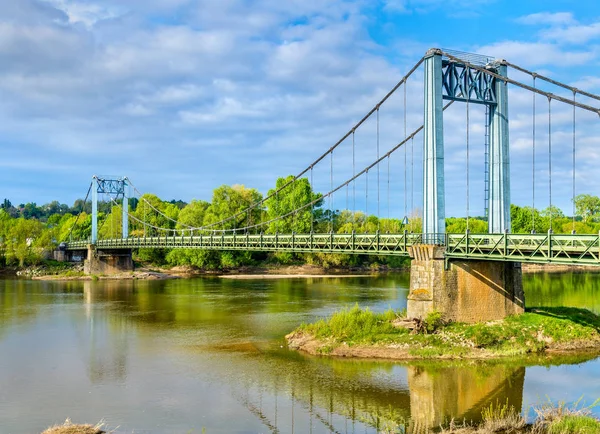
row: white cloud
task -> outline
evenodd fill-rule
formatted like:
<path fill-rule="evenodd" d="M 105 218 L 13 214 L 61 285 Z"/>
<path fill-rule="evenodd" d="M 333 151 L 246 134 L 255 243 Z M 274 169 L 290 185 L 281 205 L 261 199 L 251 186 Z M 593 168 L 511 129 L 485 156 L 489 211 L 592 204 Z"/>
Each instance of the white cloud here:
<path fill-rule="evenodd" d="M 587 47 L 576 50 L 564 50 L 555 44 L 544 42 L 528 42 L 511 40 L 499 42 L 483 46 L 477 48 L 477 52 L 479 52 L 499 58 L 504 58 L 509 61 L 524 67 L 537 67 L 545 65 L 568 65 L 572 66 L 586 64 L 596 57 L 596 51 Z"/>
<path fill-rule="evenodd" d="M 83 1 L 69 0 L 44 0 L 65 13 L 69 23 L 74 24 L 81 23 L 89 28 L 93 27 L 97 22 L 109 19 L 117 18 L 125 12 L 124 8 L 103 6 L 100 4 Z"/>
<path fill-rule="evenodd" d="M 540 13 L 536 13 L 520 17 L 516 21 L 519 23 L 529 25 L 568 25 L 576 23 L 576 21 L 573 16 L 572 12 L 562 12 L 556 13 L 542 12 Z"/>

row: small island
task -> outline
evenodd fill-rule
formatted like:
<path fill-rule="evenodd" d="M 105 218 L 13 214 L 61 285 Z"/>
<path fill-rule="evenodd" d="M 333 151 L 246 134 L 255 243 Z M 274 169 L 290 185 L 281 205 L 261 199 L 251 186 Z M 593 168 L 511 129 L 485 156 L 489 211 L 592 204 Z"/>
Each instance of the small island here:
<path fill-rule="evenodd" d="M 400 360 L 417 359 L 485 359 L 555 352 L 592 351 L 600 350 L 600 317 L 585 309 L 558 307 L 540 307 L 527 309 L 525 314 L 510 316 L 502 320 L 471 324 L 445 322 L 441 314 L 433 312 L 424 319 L 408 319 L 403 312 L 396 312 L 391 309 L 383 313 L 377 313 L 355 306 L 335 313 L 330 317 L 311 324 L 303 324 L 285 337 L 290 348 L 315 355 L 327 355 L 343 357 L 375 358 Z"/>

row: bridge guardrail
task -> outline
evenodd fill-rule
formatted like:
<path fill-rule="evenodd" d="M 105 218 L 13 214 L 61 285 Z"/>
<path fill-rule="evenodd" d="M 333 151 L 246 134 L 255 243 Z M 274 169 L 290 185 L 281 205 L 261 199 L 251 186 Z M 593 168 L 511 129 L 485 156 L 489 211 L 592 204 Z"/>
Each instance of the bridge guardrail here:
<path fill-rule="evenodd" d="M 123 239 L 97 240 L 96 248 L 114 249 L 125 248 L 191 248 L 221 250 L 287 251 L 345 253 L 389 255 L 408 255 L 408 248 L 414 244 L 423 244 L 424 238 L 422 234 L 407 233 L 399 234 L 385 234 L 381 233 L 369 234 L 339 234 L 335 233 L 321 234 L 239 234 L 231 235 L 215 234 L 188 236 L 134 237 Z M 85 241 L 67 243 L 67 249 L 74 250 L 87 248 L 89 242 Z"/>
<path fill-rule="evenodd" d="M 448 259 L 472 259 L 519 262 L 600 265 L 600 235 L 554 234 L 441 234 L 426 235 L 410 233 L 396 234 L 343 234 L 329 233 L 327 234 L 239 234 L 231 235 L 215 234 L 188 236 L 134 237 L 122 239 L 99 240 L 95 246 L 106 249 L 139 248 L 185 248 L 215 250 L 293 251 L 298 252 L 317 252 L 408 256 L 410 247 L 416 244 L 434 244 L 446 246 L 445 255 Z M 67 243 L 68 250 L 78 250 L 87 248 L 88 241 Z"/>

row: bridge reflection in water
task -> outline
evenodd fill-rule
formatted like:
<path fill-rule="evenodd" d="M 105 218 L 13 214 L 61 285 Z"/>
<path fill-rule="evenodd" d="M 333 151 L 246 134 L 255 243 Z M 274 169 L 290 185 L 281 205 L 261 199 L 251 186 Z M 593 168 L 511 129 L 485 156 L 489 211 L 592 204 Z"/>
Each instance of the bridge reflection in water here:
<path fill-rule="evenodd" d="M 88 368 L 87 376 L 94 385 L 126 384 L 135 369 L 131 362 L 143 354 L 135 352 L 142 348 L 144 357 L 157 359 L 169 353 L 184 357 L 186 368 L 198 373 L 198 379 L 190 371 L 186 374 L 201 384 L 214 384 L 229 397 L 222 405 L 254 427 L 261 426 L 268 433 L 296 433 L 398 432 L 414 434 L 426 433 L 452 420 L 480 422 L 482 410 L 492 404 L 507 404 L 521 411 L 526 365 L 536 365 L 537 360 L 507 363 L 476 361 L 453 362 L 449 361 L 401 363 L 320 358 L 289 351 L 270 339 L 255 339 L 264 335 L 261 308 L 239 298 L 238 282 L 193 281 L 193 292 L 185 281 L 173 282 L 83 282 L 83 311 L 88 327 L 78 327 L 79 352 Z M 202 391 L 191 388 L 171 389 L 173 396 L 180 394 L 207 406 L 209 413 L 213 405 Z M 288 295 L 298 296 L 298 288 L 283 280 L 279 285 L 292 285 L 288 290 L 279 289 L 273 296 L 283 298 L 280 304 L 289 310 Z M 570 356 L 555 363 L 580 363 L 593 356 Z M 203 338 L 199 340 L 180 339 L 192 329 Z M 160 340 L 162 355 L 152 341 L 159 336 L 170 336 L 169 341 Z M 215 417 L 209 424 L 218 423 L 229 423 Z M 211 378 L 209 383 L 202 379 L 206 370 Z M 272 301 L 264 305 L 277 310 L 277 305 Z M 269 333 L 280 335 L 280 330 L 270 328 Z M 140 346 L 139 336 L 145 336 L 144 345 Z M 224 339 L 220 329 L 227 331 L 228 339 Z M 315 303 L 316 296 L 311 297 L 306 303 Z M 208 331 L 210 335 L 207 340 L 203 334 Z M 245 409 L 241 414 L 235 408 Z"/>

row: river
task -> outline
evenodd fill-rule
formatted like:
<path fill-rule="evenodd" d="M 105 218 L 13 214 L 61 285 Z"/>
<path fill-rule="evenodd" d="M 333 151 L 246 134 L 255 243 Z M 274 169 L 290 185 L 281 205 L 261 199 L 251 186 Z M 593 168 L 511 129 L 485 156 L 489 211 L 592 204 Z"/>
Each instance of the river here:
<path fill-rule="evenodd" d="M 0 280 L 0 434 L 34 434 L 69 417 L 75 422 L 97 422 L 102 420 L 117 433 L 224 433 L 376 433 L 405 424 L 415 434 L 452 417 L 478 420 L 482 408 L 499 400 L 531 414 L 531 406 L 551 400 L 592 402 L 600 396 L 600 360 L 590 355 L 491 362 L 398 363 L 383 361 L 340 360 L 312 357 L 287 350 L 283 336 L 302 322 L 309 322 L 354 303 L 377 310 L 405 308 L 409 281 L 407 273 L 375 277 L 262 280 L 236 280 L 205 278 L 158 281 L 60 281 Z M 527 306 L 558 305 L 586 307 L 600 314 L 600 274 L 564 274 L 529 274 L 524 277 Z"/>

